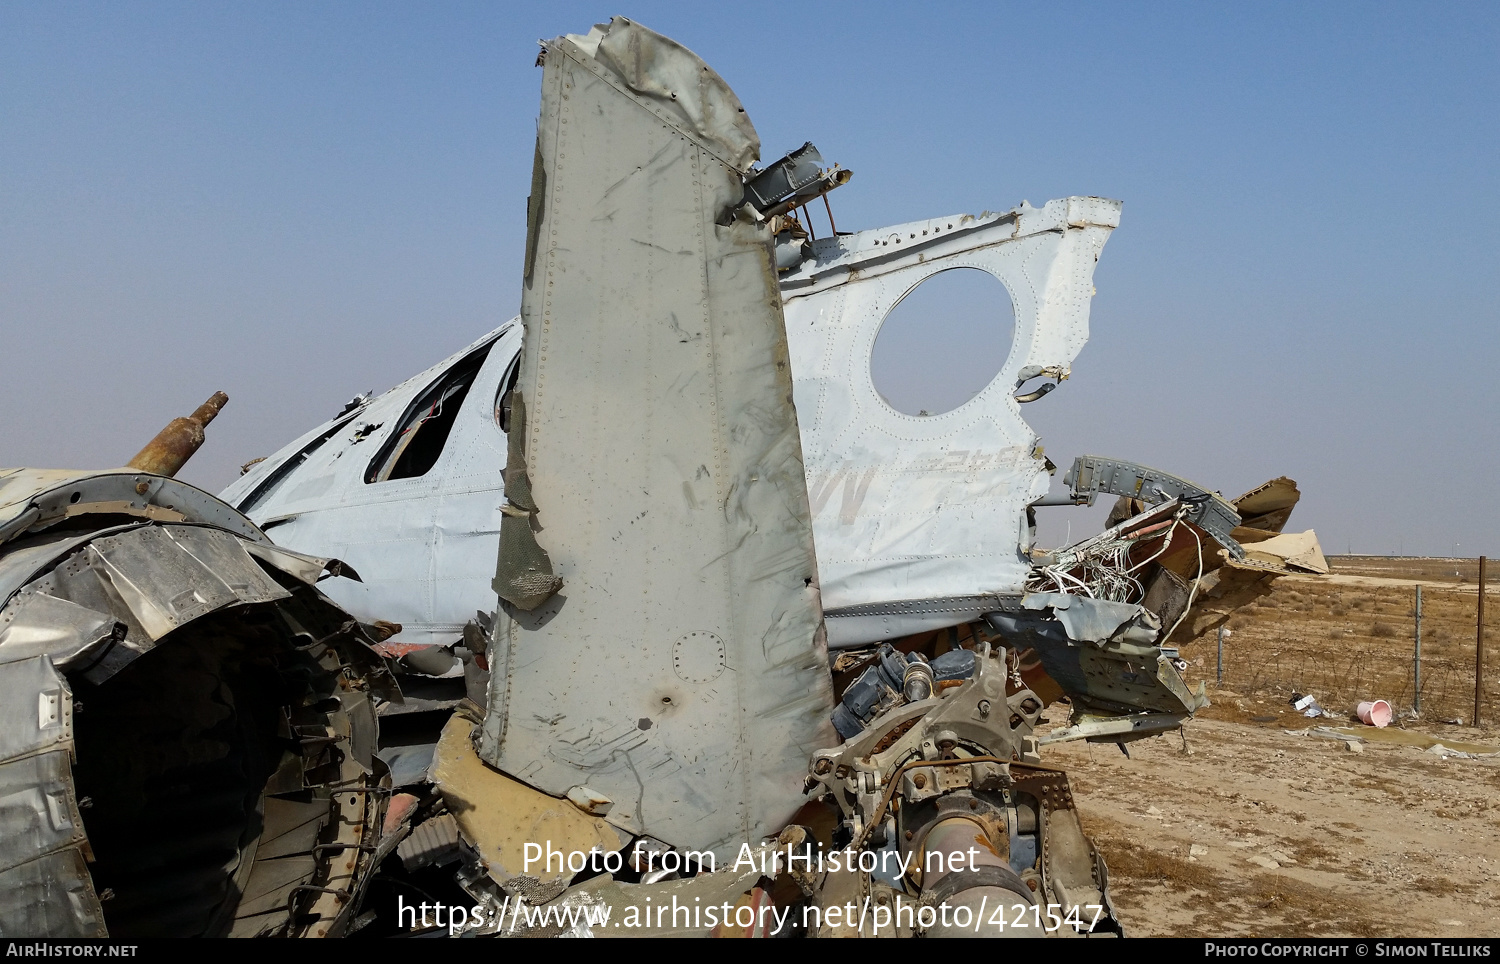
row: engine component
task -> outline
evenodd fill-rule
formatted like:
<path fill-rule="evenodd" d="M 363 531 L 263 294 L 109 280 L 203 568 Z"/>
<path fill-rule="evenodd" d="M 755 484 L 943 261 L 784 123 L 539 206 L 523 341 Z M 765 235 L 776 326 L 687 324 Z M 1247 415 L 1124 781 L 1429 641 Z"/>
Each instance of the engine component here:
<path fill-rule="evenodd" d="M 165 936 L 337 935 L 345 928 L 372 867 L 389 780 L 376 758 L 375 694 L 400 699 L 380 659 L 368 647 L 359 624 L 320 593 L 313 584 L 337 563 L 279 549 L 234 509 L 180 482 L 129 470 L 88 473 L 0 470 L 0 531 L 0 684 L 0 782 L 8 802 L 0 810 L 0 932 L 33 936 L 130 938 Z"/>
<path fill-rule="evenodd" d="M 888 710 L 839 747 L 813 753 L 807 785 L 835 805 L 842 816 L 841 834 L 851 852 L 877 854 L 876 870 L 825 874 L 815 882 L 815 899 L 831 905 L 856 895 L 899 906 L 902 900 L 970 907 L 968 933 L 1002 937 L 1005 926 L 971 926 L 978 907 L 1015 904 L 1056 905 L 1061 924 L 1042 923 L 1033 933 L 1119 933 L 1107 892 L 1107 875 L 1101 858 L 1080 827 L 1065 774 L 1040 764 L 1034 732 L 1043 702 L 1019 682 L 1005 649 L 978 644 L 971 678 L 961 685 Z M 934 936 L 946 933 L 948 914 L 941 923 L 907 928 Z M 866 933 L 863 922 L 847 934 Z"/>
<path fill-rule="evenodd" d="M 835 728 L 841 737 L 852 738 L 874 717 L 898 705 L 927 699 L 932 696 L 937 683 L 966 679 L 974 672 L 974 655 L 972 651 L 959 649 L 942 654 L 929 661 L 919 654 L 905 655 L 897 651 L 889 644 L 882 644 L 868 666 L 846 689 L 832 716 Z"/>

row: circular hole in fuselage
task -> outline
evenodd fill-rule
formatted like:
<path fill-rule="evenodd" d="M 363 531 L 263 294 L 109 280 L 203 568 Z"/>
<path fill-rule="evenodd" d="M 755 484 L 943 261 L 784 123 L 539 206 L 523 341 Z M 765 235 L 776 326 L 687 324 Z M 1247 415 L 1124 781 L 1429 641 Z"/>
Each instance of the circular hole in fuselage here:
<path fill-rule="evenodd" d="M 870 361 L 872 382 L 880 395 L 896 411 L 915 416 L 943 414 L 964 404 L 988 386 L 1004 365 L 1011 350 L 1015 325 L 1013 302 L 1005 286 L 988 272 L 973 268 L 953 268 L 928 277 L 907 294 L 889 313 L 876 336 Z"/>

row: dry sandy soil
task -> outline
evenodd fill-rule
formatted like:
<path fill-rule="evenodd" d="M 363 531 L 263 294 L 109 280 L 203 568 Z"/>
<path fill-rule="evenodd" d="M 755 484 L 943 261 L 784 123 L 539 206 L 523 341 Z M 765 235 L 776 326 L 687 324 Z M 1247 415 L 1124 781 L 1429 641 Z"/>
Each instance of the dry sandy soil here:
<path fill-rule="evenodd" d="M 1418 747 L 1370 740 L 1357 754 L 1342 741 L 1286 732 L 1320 725 L 1351 726 L 1349 718 L 1307 720 L 1286 704 L 1291 689 L 1298 688 L 1343 712 L 1357 689 L 1392 701 L 1398 712 L 1410 710 L 1410 598 L 1413 578 L 1424 582 L 1424 638 L 1438 649 L 1432 658 L 1451 662 L 1455 693 L 1444 693 L 1442 712 L 1454 714 L 1471 703 L 1475 600 L 1472 571 L 1461 584 L 1452 564 L 1364 558 L 1335 560 L 1335 579 L 1283 579 L 1264 604 L 1238 618 L 1226 682 L 1215 688 L 1212 637 L 1185 648 L 1191 683 L 1206 676 L 1213 705 L 1185 728 L 1187 754 L 1177 733 L 1132 744 L 1128 759 L 1113 745 L 1066 744 L 1043 749 L 1044 762 L 1069 768 L 1085 825 L 1106 855 L 1114 902 L 1128 934 L 1142 936 L 1490 936 L 1500 934 L 1500 757 L 1446 758 Z M 1400 722 L 1408 734 L 1430 734 L 1448 746 L 1461 741 L 1500 746 L 1500 728 L 1443 724 L 1428 714 Z M 1487 619 L 1488 677 L 1500 677 L 1500 619 Z M 1487 594 L 1487 617 L 1500 607 L 1500 595 Z M 1467 662 L 1467 694 L 1458 677 Z M 1061 723 L 1061 706 L 1048 714 Z"/>

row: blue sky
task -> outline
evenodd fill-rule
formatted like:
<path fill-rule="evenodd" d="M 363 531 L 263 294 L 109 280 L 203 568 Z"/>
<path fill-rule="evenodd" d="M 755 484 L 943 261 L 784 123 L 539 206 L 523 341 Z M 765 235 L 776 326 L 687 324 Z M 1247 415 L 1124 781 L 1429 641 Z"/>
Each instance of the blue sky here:
<path fill-rule="evenodd" d="M 1292 526 L 1316 528 L 1329 551 L 1500 554 L 1500 522 L 1487 481 L 1500 476 L 1500 295 L 1496 295 L 1500 7 L 1481 4 L 637 4 L 632 8 L 558 4 L 10 4 L 0 7 L 0 331 L 5 338 L 0 465 L 104 466 L 122 463 L 165 422 L 223 388 L 232 398 L 184 478 L 217 491 L 247 459 L 270 453 L 365 389 L 384 390 L 514 314 L 538 90 L 534 42 L 623 13 L 692 47 L 735 87 L 760 132 L 767 160 L 810 139 L 856 177 L 832 197 L 841 230 L 1087 193 L 1123 199 L 1124 215 L 1097 268 L 1092 339 L 1063 388 L 1024 410 L 1058 463 L 1086 451 L 1150 462 L 1232 496 L 1279 473 L 1296 478 L 1305 494 Z M 921 350 L 1005 333 L 961 292 L 931 308 L 952 331 L 903 349 L 911 391 L 974 391 L 987 374 L 954 361 L 986 353 Z"/>

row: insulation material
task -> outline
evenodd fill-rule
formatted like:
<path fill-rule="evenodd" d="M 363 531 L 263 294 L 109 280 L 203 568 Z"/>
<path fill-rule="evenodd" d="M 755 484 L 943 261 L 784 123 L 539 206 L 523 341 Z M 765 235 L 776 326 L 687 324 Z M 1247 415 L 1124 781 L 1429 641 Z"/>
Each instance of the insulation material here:
<path fill-rule="evenodd" d="M 1254 543 L 1246 548 L 1248 557 L 1252 560 L 1319 574 L 1328 574 L 1330 570 L 1313 529 L 1297 533 L 1281 533 L 1271 538 Z"/>

